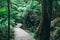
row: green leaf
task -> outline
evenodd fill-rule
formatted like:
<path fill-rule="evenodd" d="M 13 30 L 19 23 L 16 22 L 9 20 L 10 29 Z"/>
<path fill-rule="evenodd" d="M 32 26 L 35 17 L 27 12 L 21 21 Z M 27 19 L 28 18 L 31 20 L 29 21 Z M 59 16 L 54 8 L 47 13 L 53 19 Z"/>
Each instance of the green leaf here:
<path fill-rule="evenodd" d="M 1 9 L 0 7 L 0 14 L 7 11 L 7 8 L 6 7 L 2 7 Z"/>

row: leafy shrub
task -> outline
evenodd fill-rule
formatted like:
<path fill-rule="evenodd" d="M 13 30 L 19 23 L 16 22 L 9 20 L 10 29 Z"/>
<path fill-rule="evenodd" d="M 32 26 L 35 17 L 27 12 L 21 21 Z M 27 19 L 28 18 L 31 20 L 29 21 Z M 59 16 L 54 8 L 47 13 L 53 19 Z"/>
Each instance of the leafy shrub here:
<path fill-rule="evenodd" d="M 11 18 L 15 19 L 16 22 L 21 22 L 23 25 L 22 29 L 23 27 L 25 29 L 26 28 L 30 28 L 34 26 L 36 26 L 37 27 L 40 20 L 41 10 L 42 12 L 41 7 L 41 6 L 38 1 L 34 0 L 17 0 L 19 1 L 15 0 L 11 0 L 12 5 L 12 9 L 11 16 L 12 14 Z M 17 21 L 17 20 L 18 20 L 19 21 Z"/>
<path fill-rule="evenodd" d="M 0 40 L 8 40 L 8 23 L 7 10 L 7 1 L 5 0 L 0 0 L 0 5 L 1 3 L 0 8 Z M 10 33 L 11 31 L 10 36 L 10 38 L 13 39 L 14 37 L 12 36 L 14 36 L 12 28 L 10 28 Z M 14 22 L 11 18 L 12 21 L 11 22 L 11 26 L 14 26 L 12 24 L 14 24 Z"/>

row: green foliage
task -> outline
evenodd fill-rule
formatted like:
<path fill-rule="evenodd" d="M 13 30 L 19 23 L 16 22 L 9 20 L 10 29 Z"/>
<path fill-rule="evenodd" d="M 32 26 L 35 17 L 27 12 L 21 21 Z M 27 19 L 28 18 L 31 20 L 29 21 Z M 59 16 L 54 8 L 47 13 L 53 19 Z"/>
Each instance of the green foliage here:
<path fill-rule="evenodd" d="M 53 37 L 53 40 L 60 40 L 60 27 L 58 27 L 54 33 L 55 33 Z"/>
<path fill-rule="evenodd" d="M 0 0 L 0 40 L 7 40 L 8 38 L 8 23 L 7 10 L 7 1 L 5 0 Z M 13 32 L 12 27 L 10 30 L 11 34 L 10 32 L 11 35 L 10 36 L 11 39 L 15 37 L 12 36 L 14 35 Z M 13 26 L 14 22 L 15 21 L 11 19 L 12 21 L 11 22 L 11 26 Z"/>
<path fill-rule="evenodd" d="M 40 4 L 41 0 L 11 0 L 11 12 L 10 16 L 11 14 L 10 20 L 11 18 L 10 23 L 12 25 L 9 25 L 15 27 L 13 26 L 15 26 L 15 22 L 19 22 L 23 24 L 23 27 L 21 27 L 30 31 L 35 32 L 38 25 L 40 21 L 40 17 L 42 12 L 42 5 Z M 7 28 L 8 24 L 7 11 L 7 0 L 0 0 L 0 30 L 1 32 L 0 33 L 0 40 L 4 40 L 2 39 L 1 38 L 2 37 L 4 37 L 3 33 L 5 32 L 5 38 L 7 37 Z M 58 5 L 57 8 L 59 12 L 60 9 L 60 0 L 57 1 Z M 53 5 L 53 10 L 55 10 L 56 5 L 57 5 L 55 0 L 54 0 Z M 13 31 L 11 26 L 10 32 L 11 30 L 11 38 L 14 38 L 12 37 L 13 35 Z M 55 25 L 60 27 L 60 23 L 58 23 Z M 29 33 L 33 35 L 35 34 L 33 33 Z M 57 13 L 59 16 L 60 12 Z M 51 15 L 54 17 L 56 16 Z M 4 39 L 6 40 L 8 39 Z M 40 2 L 39 3 L 39 1 L 40 1 Z M 33 30 L 33 28 L 34 28 L 34 29 Z M 38 34 L 37 33 L 37 35 L 38 35 Z M 6 31 L 5 31 L 5 30 L 6 30 Z"/>
<path fill-rule="evenodd" d="M 40 13 L 40 6 L 38 2 L 36 1 L 34 1 L 30 0 L 26 2 L 24 0 L 22 1 L 20 0 L 16 1 L 18 0 L 13 0 L 12 2 L 11 0 L 12 6 L 12 12 L 13 10 L 12 14 L 16 14 L 16 18 L 20 19 L 20 17 L 25 17 L 26 14 L 28 14 L 28 11 L 34 11 L 32 12 L 39 11 Z"/>
<path fill-rule="evenodd" d="M 32 27 L 34 25 L 34 26 L 38 26 L 38 24 L 40 20 L 41 11 L 42 11 L 41 8 L 43 8 L 41 7 L 41 4 L 39 4 L 39 2 L 35 0 L 18 0 L 18 1 L 17 0 L 11 0 L 11 3 L 12 3 L 12 12 L 11 12 L 11 18 L 15 19 L 17 21 L 17 19 L 21 22 L 22 22 L 24 27 L 23 28 L 27 28 L 27 27 L 29 28 L 29 27 Z M 34 24 L 32 25 L 32 24 Z M 33 21 L 33 22 L 32 21 Z M 31 22 L 32 22 L 32 23 Z M 37 25 L 36 25 L 37 24 Z M 30 26 L 31 25 L 31 26 Z"/>
<path fill-rule="evenodd" d="M 6 12 L 7 8 L 6 10 L 6 7 L 2 7 L 1 9 L 0 7 L 0 14 L 4 12 Z"/>
<path fill-rule="evenodd" d="M 42 10 L 40 9 L 41 7 L 38 1 L 35 0 L 18 0 L 18 1 L 17 0 L 11 0 L 11 4 L 13 5 L 11 6 L 11 14 L 10 15 L 12 16 L 10 18 L 11 20 L 10 20 L 10 23 L 11 25 L 10 26 L 11 26 L 11 28 L 10 31 L 12 32 L 10 33 L 11 35 L 10 35 L 11 37 L 10 38 L 13 38 L 14 34 L 13 34 L 14 33 L 12 29 L 12 26 L 14 27 L 15 26 L 15 21 L 18 21 L 18 20 L 21 21 L 23 23 L 24 28 L 26 28 L 27 26 L 29 26 L 27 22 L 29 22 L 30 23 L 30 21 L 29 20 L 31 20 L 32 23 L 32 20 L 34 21 L 35 20 L 37 19 L 37 20 L 40 20 L 40 15 L 41 15 L 41 12 Z M 0 30 L 1 32 L 0 32 L 0 40 L 7 40 L 7 37 L 8 35 L 7 34 L 8 34 L 8 30 L 7 30 L 8 28 L 7 27 L 8 26 L 8 17 L 7 17 L 7 0 L 0 0 Z M 28 19 L 28 16 L 30 17 L 31 16 L 31 18 L 29 18 L 29 20 L 28 21 L 26 21 Z M 33 15 L 31 16 L 31 13 L 30 12 L 32 12 Z M 30 25 L 32 25 L 31 23 Z M 27 15 L 29 15 L 27 16 Z M 32 19 L 32 18 L 34 18 Z M 36 17 L 36 18 L 35 17 Z M 38 18 L 39 17 L 39 18 Z M 34 23 L 33 24 L 34 24 Z"/>
<path fill-rule="evenodd" d="M 58 27 L 60 27 L 60 21 L 58 21 L 55 26 Z"/>

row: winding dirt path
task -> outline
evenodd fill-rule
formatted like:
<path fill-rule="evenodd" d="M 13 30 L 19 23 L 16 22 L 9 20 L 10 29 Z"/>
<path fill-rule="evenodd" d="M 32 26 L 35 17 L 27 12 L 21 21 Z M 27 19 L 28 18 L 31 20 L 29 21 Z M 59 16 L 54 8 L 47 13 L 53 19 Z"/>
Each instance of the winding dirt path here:
<path fill-rule="evenodd" d="M 14 28 L 15 35 L 15 39 L 13 40 L 36 40 L 32 37 L 30 36 L 32 35 L 30 35 L 22 29 L 17 27 Z"/>

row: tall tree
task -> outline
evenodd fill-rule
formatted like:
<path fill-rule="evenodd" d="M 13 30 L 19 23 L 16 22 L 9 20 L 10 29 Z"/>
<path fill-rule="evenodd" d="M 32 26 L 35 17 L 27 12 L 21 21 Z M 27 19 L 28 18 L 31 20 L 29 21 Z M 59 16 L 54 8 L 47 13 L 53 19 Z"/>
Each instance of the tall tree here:
<path fill-rule="evenodd" d="M 42 15 L 40 23 L 38 29 L 37 33 L 40 34 L 37 36 L 41 37 L 37 40 L 50 40 L 50 36 L 49 38 L 50 34 L 50 24 L 52 11 L 52 0 L 43 0 L 42 3 Z"/>

